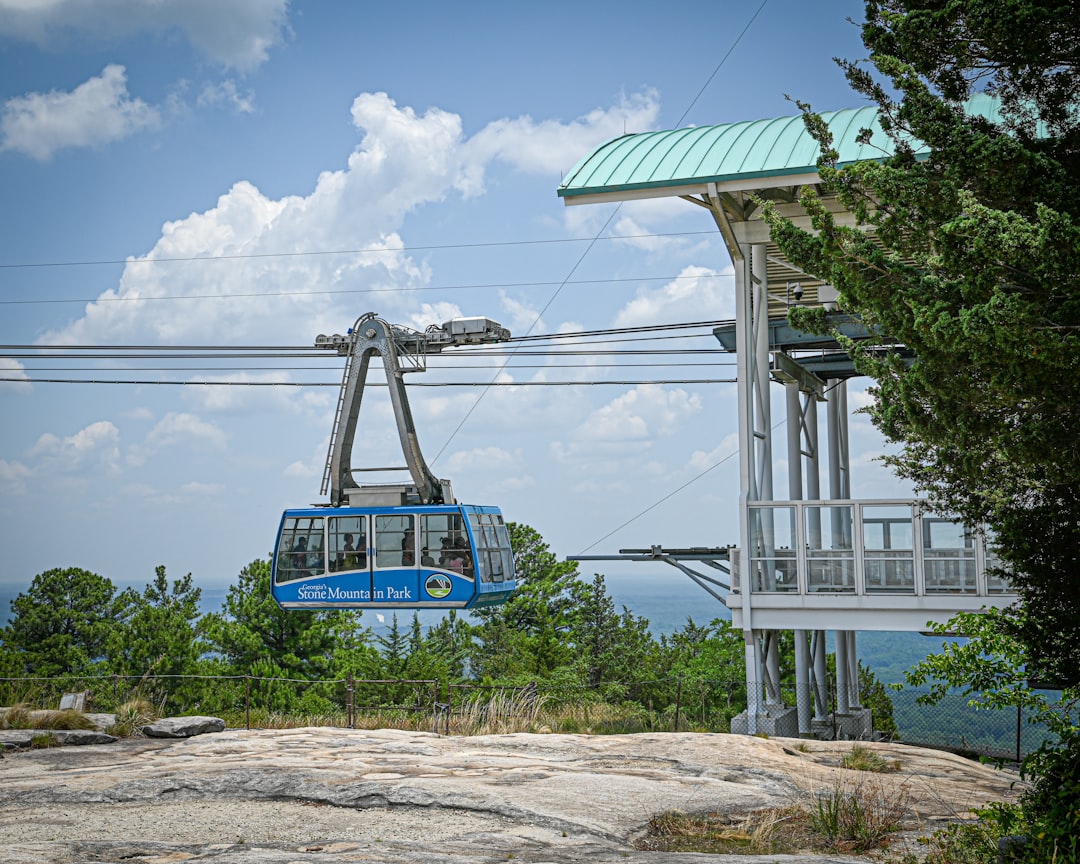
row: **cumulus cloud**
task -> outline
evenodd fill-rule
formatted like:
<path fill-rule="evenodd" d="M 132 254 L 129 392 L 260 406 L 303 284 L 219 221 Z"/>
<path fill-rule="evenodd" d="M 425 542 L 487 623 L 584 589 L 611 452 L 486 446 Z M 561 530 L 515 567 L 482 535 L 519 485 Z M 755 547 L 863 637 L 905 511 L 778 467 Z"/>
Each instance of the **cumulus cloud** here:
<path fill-rule="evenodd" d="M 227 79 L 220 82 L 212 83 L 206 83 L 197 98 L 196 103 L 199 107 L 211 107 L 224 106 L 240 113 L 249 114 L 255 112 L 255 98 L 254 91 L 249 89 L 241 92 L 233 79 Z"/>
<path fill-rule="evenodd" d="M 670 390 L 658 385 L 649 384 L 638 386 L 619 396 L 592 414 L 580 428 L 581 437 L 596 440 L 616 440 L 637 437 L 648 437 L 673 434 L 692 416 L 701 410 L 701 398 L 696 394 L 691 394 L 680 388 Z"/>
<path fill-rule="evenodd" d="M 10 358 L 0 358 L 0 378 L 8 380 L 0 381 L 0 394 L 7 394 L 16 393 L 25 394 L 31 392 L 32 386 L 25 372 L 25 367 L 17 360 Z"/>
<path fill-rule="evenodd" d="M 153 0 L 36 0 L 0 0 L 0 33 L 44 46 L 62 47 L 69 41 L 77 39 L 84 44 L 89 39 L 107 43 L 138 32 L 170 34 L 179 31 L 199 51 L 215 63 L 243 71 L 253 70 L 267 59 L 270 49 L 284 38 L 287 26 L 288 0 Z"/>
<path fill-rule="evenodd" d="M 227 442 L 227 434 L 219 427 L 202 419 L 194 414 L 186 412 L 170 412 L 154 425 L 142 443 L 131 447 L 128 451 L 126 461 L 131 467 L 142 467 L 153 454 L 168 448 L 179 447 L 198 450 L 223 450 Z"/>
<path fill-rule="evenodd" d="M 32 473 L 26 465 L 18 461 L 0 460 L 0 493 L 10 496 L 26 494 L 27 486 L 26 482 Z"/>
<path fill-rule="evenodd" d="M 147 436 L 146 443 L 153 450 L 180 445 L 223 449 L 227 439 L 226 433 L 219 427 L 203 420 L 193 413 L 171 412 L 159 421 Z"/>
<path fill-rule="evenodd" d="M 69 436 L 58 436 L 52 433 L 43 433 L 28 453 L 29 457 L 40 461 L 42 467 L 49 471 L 73 471 L 95 465 L 103 467 L 110 471 L 117 471 L 120 454 L 119 443 L 120 431 L 111 421 L 97 421 Z"/>
<path fill-rule="evenodd" d="M 142 257 L 130 259 L 117 286 L 103 293 L 72 326 L 44 335 L 41 342 L 158 342 L 167 344 L 191 340 L 307 341 L 314 334 L 340 332 L 343 321 L 355 316 L 355 292 L 380 290 L 380 313 L 395 321 L 411 320 L 417 309 L 410 291 L 430 283 L 430 269 L 407 252 L 399 232 L 409 212 L 452 195 L 478 191 L 477 180 L 493 159 L 511 159 L 512 146 L 493 147 L 495 138 L 507 142 L 510 134 L 501 120 L 471 139 L 465 137 L 460 116 L 433 107 L 421 114 L 381 93 L 364 93 L 355 98 L 350 112 L 361 139 L 341 170 L 321 172 L 310 195 L 270 199 L 251 183 L 240 181 L 220 196 L 213 207 L 167 223 L 154 247 Z M 569 125 L 578 136 L 588 128 L 600 139 L 615 125 L 621 131 L 623 107 L 617 106 L 568 124 L 533 124 L 531 146 L 558 145 Z M 536 316 L 504 299 L 516 330 Z M 188 298 L 176 304 L 143 303 L 139 300 L 166 296 Z M 458 309 L 452 304 L 433 304 L 429 309 L 440 316 Z M 347 254 L 299 255 L 314 250 L 357 250 Z M 536 159 L 515 158 L 524 171 L 540 166 Z M 297 320 L 304 321 L 304 333 L 296 334 Z M 185 258 L 182 268 L 165 261 Z M 229 258 L 199 264 L 198 258 Z M 636 100 L 654 107 L 650 96 Z M 485 146 L 473 144 L 484 135 Z"/>
<path fill-rule="evenodd" d="M 584 154 L 605 141 L 628 132 L 647 131 L 655 127 L 660 107 L 658 92 L 650 89 L 640 93 L 622 97 L 616 107 L 604 109 L 598 108 L 568 123 L 554 120 L 536 121 L 528 116 L 495 120 L 474 136 L 465 146 L 470 165 L 462 187 L 467 194 L 477 194 L 483 190 L 483 166 L 498 159 L 521 170 L 555 175 L 569 171 Z"/>
<path fill-rule="evenodd" d="M 722 272 L 699 266 L 688 266 L 681 271 L 676 279 L 659 288 L 645 287 L 638 289 L 634 298 L 616 314 L 614 327 L 630 327 L 660 324 L 732 319 L 735 315 L 734 272 L 729 268 Z"/>
<path fill-rule="evenodd" d="M 523 466 L 522 457 L 520 451 L 516 454 L 499 447 L 492 446 L 457 452 L 450 455 L 445 461 L 445 469 L 456 475 L 469 473 L 494 471 L 503 472 L 519 471 Z"/>
<path fill-rule="evenodd" d="M 18 151 L 42 161 L 50 159 L 57 151 L 68 148 L 102 146 L 160 124 L 160 111 L 141 100 L 130 96 L 127 90 L 125 67 L 110 63 L 99 76 L 89 79 L 70 92 L 33 93 L 8 100 L 0 111 L 0 149 Z"/>
<path fill-rule="evenodd" d="M 701 472 L 738 457 L 738 434 L 729 434 L 716 447 L 709 451 L 696 450 L 691 455 L 689 462 L 689 468 Z"/>
<path fill-rule="evenodd" d="M 702 409 L 701 398 L 680 388 L 672 390 L 659 385 L 648 384 L 638 386 L 620 395 L 594 411 L 571 433 L 568 440 L 551 444 L 553 455 L 560 463 L 579 462 L 587 464 L 591 473 L 607 473 L 626 470 L 626 459 L 640 460 L 642 454 L 652 448 L 657 438 L 672 436 Z"/>

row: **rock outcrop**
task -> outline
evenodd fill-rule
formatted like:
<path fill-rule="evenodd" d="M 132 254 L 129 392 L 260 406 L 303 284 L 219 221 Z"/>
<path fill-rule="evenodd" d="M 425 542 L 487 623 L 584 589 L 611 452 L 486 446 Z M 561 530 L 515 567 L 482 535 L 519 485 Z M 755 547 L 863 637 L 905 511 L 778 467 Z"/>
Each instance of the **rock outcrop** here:
<path fill-rule="evenodd" d="M 205 716 L 189 716 L 181 717 L 163 718 L 154 722 L 141 727 L 141 731 L 145 736 L 153 738 L 189 738 L 198 735 L 223 732 L 225 728 L 225 722 L 220 718 Z"/>
<path fill-rule="evenodd" d="M 422 731 L 312 729 L 230 731 L 184 739 L 133 739 L 97 747 L 18 751 L 0 761 L 0 860 L 13 863 L 47 860 L 58 863 L 125 860 L 309 864 L 363 860 L 425 864 L 520 861 L 607 864 L 667 864 L 702 860 L 700 856 L 635 851 L 633 842 L 651 816 L 664 811 L 726 810 L 735 813 L 790 803 L 817 790 L 863 781 L 883 784 L 890 793 L 907 795 L 920 828 L 928 831 L 941 820 L 960 817 L 972 807 L 1011 796 L 1017 776 L 943 752 L 881 743 L 862 744 L 900 765 L 896 774 L 868 774 L 839 767 L 851 742 L 811 742 L 696 733 L 597 736 L 519 734 L 452 738 Z M 854 858 L 799 856 L 799 862 L 858 860 Z"/>

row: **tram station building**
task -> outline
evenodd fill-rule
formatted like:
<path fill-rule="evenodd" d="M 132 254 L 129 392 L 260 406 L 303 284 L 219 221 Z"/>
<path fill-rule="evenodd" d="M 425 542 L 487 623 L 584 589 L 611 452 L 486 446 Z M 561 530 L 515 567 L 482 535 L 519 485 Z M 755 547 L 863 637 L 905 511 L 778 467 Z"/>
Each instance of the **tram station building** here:
<path fill-rule="evenodd" d="M 847 382 L 858 373 L 836 340 L 800 332 L 788 325 L 788 311 L 795 305 L 824 307 L 835 329 L 854 339 L 869 337 L 860 321 L 837 309 L 837 291 L 789 262 L 774 243 L 756 201 L 767 200 L 799 227 L 810 230 L 809 218 L 797 200 L 804 186 L 814 187 L 839 224 L 854 225 L 854 219 L 821 184 L 816 165 L 820 145 L 806 130 L 801 115 L 783 118 L 622 135 L 586 154 L 557 189 L 566 206 L 674 197 L 700 208 L 720 232 L 735 271 L 736 319 L 714 331 L 723 348 L 737 355 L 740 471 L 739 544 L 729 551 L 730 589 L 723 598 L 744 638 L 748 710 L 734 720 L 731 731 L 777 735 L 865 737 L 873 732 L 869 711 L 859 704 L 857 631 L 925 631 L 929 622 L 945 622 L 958 612 L 1010 605 L 1016 599 L 1008 583 L 986 573 L 993 560 L 982 533 L 916 500 L 853 500 L 848 440 Z M 876 107 L 822 113 L 842 165 L 891 153 L 893 144 L 878 125 Z M 778 635 L 793 630 L 796 650 L 796 708 L 785 707 L 780 695 Z M 831 704 L 826 672 L 826 632 L 834 632 L 836 663 L 835 711 Z M 773 441 L 772 389 L 783 388 L 784 440 Z M 774 463 L 786 463 L 788 498 L 777 501 L 773 491 Z M 990 97 L 977 95 L 967 110 L 993 116 L 997 108 Z"/>

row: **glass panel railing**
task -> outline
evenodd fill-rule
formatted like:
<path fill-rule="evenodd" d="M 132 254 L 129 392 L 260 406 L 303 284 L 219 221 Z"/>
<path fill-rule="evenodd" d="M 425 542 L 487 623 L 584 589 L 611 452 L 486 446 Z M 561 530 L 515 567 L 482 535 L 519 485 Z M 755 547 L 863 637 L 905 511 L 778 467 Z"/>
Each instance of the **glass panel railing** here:
<path fill-rule="evenodd" d="M 925 584 L 925 593 L 978 593 L 975 558 L 975 536 L 963 524 L 952 518 L 932 513 L 925 513 L 922 518 L 922 538 Z"/>
<path fill-rule="evenodd" d="M 808 591 L 813 592 L 830 592 L 851 593 L 855 592 L 855 556 L 853 547 L 854 527 L 853 507 L 849 505 L 829 505 L 825 506 L 808 506 L 804 508 L 808 575 Z"/>
<path fill-rule="evenodd" d="M 862 525 L 864 586 L 866 593 L 915 593 L 914 566 L 914 533 L 913 510 L 911 504 L 888 504 L 884 505 L 863 505 L 862 510 Z"/>
<path fill-rule="evenodd" d="M 751 589 L 756 592 L 798 592 L 796 545 L 796 508 L 792 506 L 764 506 L 750 508 L 750 538 L 752 551 L 750 565 L 751 577 Z"/>

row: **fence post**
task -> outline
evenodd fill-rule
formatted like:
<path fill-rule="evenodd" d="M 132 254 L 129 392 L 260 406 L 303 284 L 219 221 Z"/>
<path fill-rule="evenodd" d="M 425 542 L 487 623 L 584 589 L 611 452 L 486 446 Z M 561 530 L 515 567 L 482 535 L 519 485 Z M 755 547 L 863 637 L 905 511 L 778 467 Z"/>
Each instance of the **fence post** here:
<path fill-rule="evenodd" d="M 346 703 L 348 728 L 355 729 L 356 714 L 355 707 L 355 695 L 353 674 L 351 668 L 347 673 L 347 698 Z"/>
<path fill-rule="evenodd" d="M 1016 759 L 1017 763 L 1021 762 L 1021 751 L 1022 747 L 1021 743 L 1022 731 L 1022 703 L 1018 698 L 1017 709 L 1016 736 Z"/>
<path fill-rule="evenodd" d="M 249 732 L 251 728 L 250 719 L 250 675 L 245 675 L 245 708 L 246 728 Z"/>
<path fill-rule="evenodd" d="M 118 676 L 119 675 L 115 674 L 112 676 L 113 680 L 113 705 L 114 711 L 119 708 L 118 699 Z"/>
<path fill-rule="evenodd" d="M 681 672 L 678 677 L 675 718 L 674 719 L 674 731 L 678 733 L 680 720 L 683 677 Z"/>
<path fill-rule="evenodd" d="M 445 718 L 444 726 L 446 735 L 450 736 L 450 717 L 452 710 L 453 689 L 454 685 L 452 681 L 448 683 L 446 708 L 444 712 Z"/>

